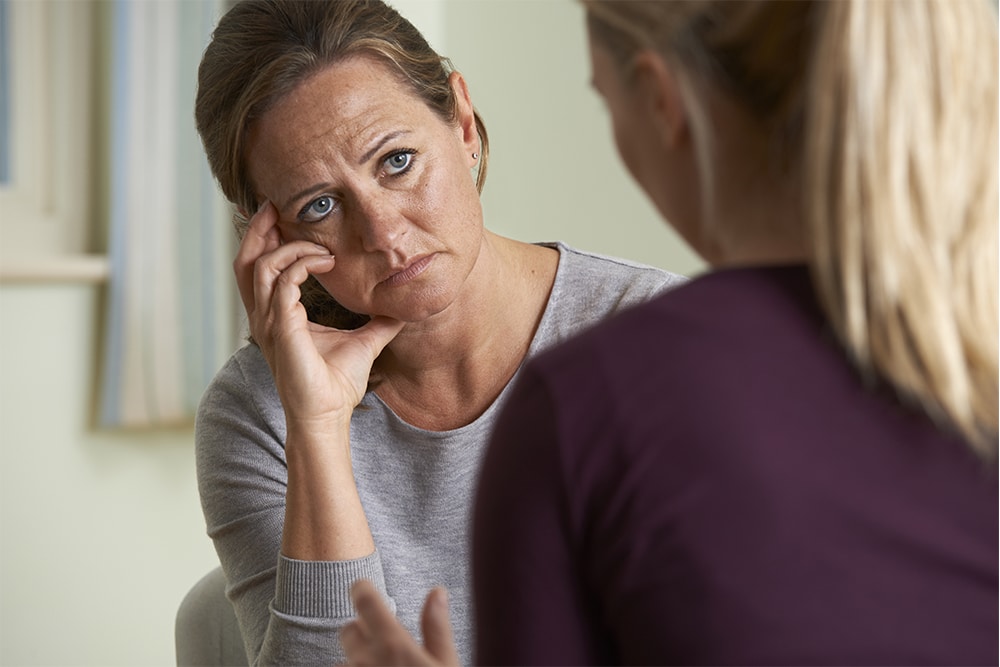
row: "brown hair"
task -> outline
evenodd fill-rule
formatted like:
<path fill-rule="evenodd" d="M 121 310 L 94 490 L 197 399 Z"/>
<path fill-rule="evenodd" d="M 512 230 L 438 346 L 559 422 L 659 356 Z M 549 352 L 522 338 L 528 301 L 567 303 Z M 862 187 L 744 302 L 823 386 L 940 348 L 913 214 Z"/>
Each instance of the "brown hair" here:
<path fill-rule="evenodd" d="M 643 49 L 655 50 L 676 65 L 689 92 L 706 85 L 729 94 L 757 120 L 783 166 L 802 174 L 802 220 L 811 243 L 811 268 L 825 315 L 853 361 L 866 376 L 886 380 L 903 399 L 916 404 L 945 426 L 959 431 L 985 459 L 996 457 L 998 424 L 998 163 L 997 16 L 986 0 L 846 0 L 826 2 L 584 0 L 592 33 L 623 63 Z M 712 138 L 696 95 L 688 95 L 693 106 L 692 130 L 703 145 Z M 699 152 L 701 172 L 710 187 L 713 170 L 706 151 Z"/>
<path fill-rule="evenodd" d="M 381 0 L 242 0 L 221 18 L 200 63 L 194 118 L 212 171 L 226 197 L 242 211 L 254 212 L 259 203 L 248 175 L 245 151 L 247 133 L 252 123 L 312 75 L 348 57 L 364 54 L 379 58 L 441 118 L 450 124 L 456 121 L 457 103 L 448 78 L 453 69 L 451 62 L 437 54 L 414 26 Z M 311 320 L 340 328 L 355 328 L 368 319 L 343 309 L 312 277 L 302 287 L 302 299 Z M 485 182 L 489 151 L 488 136 L 479 112 L 474 113 L 481 146 L 476 184 L 481 192 Z M 248 221 L 237 212 L 233 221 L 240 236 L 244 235 Z"/>

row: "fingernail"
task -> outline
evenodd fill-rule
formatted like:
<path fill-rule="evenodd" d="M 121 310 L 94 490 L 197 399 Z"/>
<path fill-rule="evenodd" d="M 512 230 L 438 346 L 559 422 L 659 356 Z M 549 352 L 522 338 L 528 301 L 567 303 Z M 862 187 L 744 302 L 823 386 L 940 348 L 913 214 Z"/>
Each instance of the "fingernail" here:
<path fill-rule="evenodd" d="M 448 613 L 448 596 L 447 589 L 440 587 L 434 602 L 438 610 L 446 614 Z"/>
<path fill-rule="evenodd" d="M 255 215 L 260 213 L 266 206 L 270 202 L 266 199 L 261 202 L 261 203 L 258 208 L 255 214 Z"/>

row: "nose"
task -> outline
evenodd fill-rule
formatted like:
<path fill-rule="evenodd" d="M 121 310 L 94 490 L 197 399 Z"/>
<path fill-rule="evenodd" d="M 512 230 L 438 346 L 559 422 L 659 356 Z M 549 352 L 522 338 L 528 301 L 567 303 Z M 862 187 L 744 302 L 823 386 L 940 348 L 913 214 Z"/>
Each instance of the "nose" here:
<path fill-rule="evenodd" d="M 396 248 L 402 236 L 406 234 L 408 223 L 399 206 L 394 203 L 391 198 L 383 192 L 357 197 L 354 226 L 364 249 L 369 252 L 389 251 Z"/>

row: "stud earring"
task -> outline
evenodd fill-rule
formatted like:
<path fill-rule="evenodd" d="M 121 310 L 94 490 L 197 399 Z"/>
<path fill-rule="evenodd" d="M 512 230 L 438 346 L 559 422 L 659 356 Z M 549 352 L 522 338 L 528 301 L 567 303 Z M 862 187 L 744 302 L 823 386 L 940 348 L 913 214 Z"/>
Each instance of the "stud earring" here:
<path fill-rule="evenodd" d="M 472 157 L 474 160 L 478 160 L 479 156 L 479 154 L 478 152 L 474 152 L 473 154 L 472 152 Z"/>

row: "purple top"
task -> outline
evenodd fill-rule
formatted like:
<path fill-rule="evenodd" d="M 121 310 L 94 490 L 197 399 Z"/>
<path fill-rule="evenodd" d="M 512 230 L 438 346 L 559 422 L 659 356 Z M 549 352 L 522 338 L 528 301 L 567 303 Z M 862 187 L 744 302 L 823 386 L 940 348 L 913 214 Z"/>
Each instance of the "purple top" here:
<path fill-rule="evenodd" d="M 479 663 L 484 664 L 998 664 L 998 487 L 996 463 L 984 463 L 959 439 L 940 431 L 924 415 L 901 406 L 885 388 L 874 390 L 859 378 L 824 324 L 805 267 L 718 270 L 630 310 L 530 362 L 503 412 L 484 466 L 477 501 L 473 551 Z"/>

